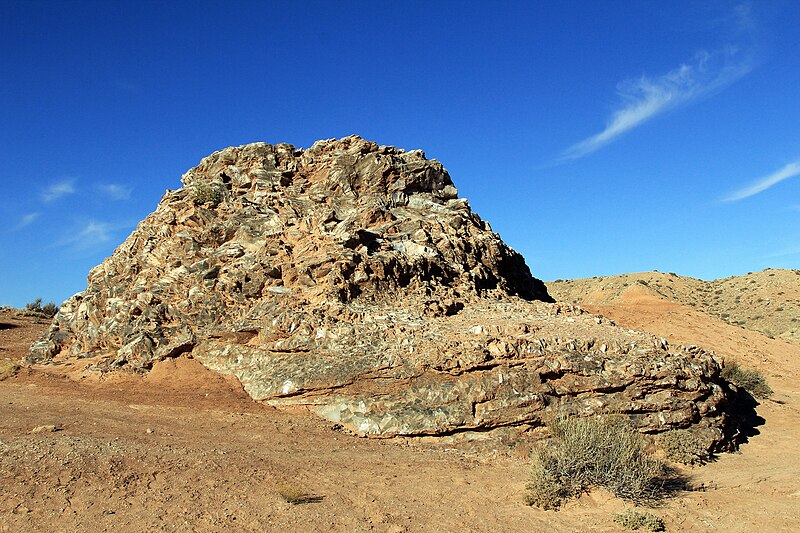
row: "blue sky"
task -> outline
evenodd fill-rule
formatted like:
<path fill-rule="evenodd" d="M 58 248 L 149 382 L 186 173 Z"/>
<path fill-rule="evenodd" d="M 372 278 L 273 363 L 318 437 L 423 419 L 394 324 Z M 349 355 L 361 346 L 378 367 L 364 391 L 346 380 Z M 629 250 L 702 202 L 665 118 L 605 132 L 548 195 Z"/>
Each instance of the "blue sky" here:
<path fill-rule="evenodd" d="M 309 147 L 314 140 L 356 134 L 383 144 L 422 149 L 447 167 L 460 192 L 508 243 L 524 255 L 535 276 L 547 280 L 654 270 L 710 279 L 773 267 L 800 268 L 800 4 L 794 1 L 744 2 L 583 1 L 497 2 L 45 2 L 0 0 L 0 217 L 0 305 L 21 306 L 37 297 L 59 302 L 85 287 L 88 270 L 109 255 L 156 205 L 165 190 L 178 188 L 180 175 L 216 149 L 257 141 Z"/>

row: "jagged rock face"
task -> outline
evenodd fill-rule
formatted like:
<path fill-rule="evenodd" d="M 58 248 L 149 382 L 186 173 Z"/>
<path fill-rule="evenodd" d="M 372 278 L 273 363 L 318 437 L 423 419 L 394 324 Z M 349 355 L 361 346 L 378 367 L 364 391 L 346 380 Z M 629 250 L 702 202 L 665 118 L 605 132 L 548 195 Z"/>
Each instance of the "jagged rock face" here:
<path fill-rule="evenodd" d="M 295 309 L 307 313 L 354 300 L 393 301 L 419 296 L 430 314 L 455 312 L 466 300 L 482 297 L 500 298 L 515 295 L 525 299 L 550 299 L 542 282 L 533 278 L 522 257 L 510 248 L 458 196 L 450 177 L 439 162 L 427 160 L 422 152 L 380 147 L 355 136 L 336 141 L 320 141 L 305 152 L 284 144 L 275 146 L 259 143 L 225 149 L 208 157 L 181 178 L 185 188 L 167 193 L 154 213 L 147 217 L 110 258 L 90 272 L 87 290 L 66 302 L 49 345 L 36 346 L 33 357 L 47 358 L 66 348 L 74 355 L 103 351 L 117 355 L 110 365 L 144 368 L 195 343 L 194 338 L 257 322 L 254 328 L 263 333 L 263 319 L 273 320 Z"/>
<path fill-rule="evenodd" d="M 502 428 L 528 429 L 555 413 L 588 413 L 608 410 L 631 413 L 645 432 L 692 426 L 705 429 L 712 444 L 728 429 L 725 391 L 719 384 L 719 366 L 702 350 L 672 350 L 656 338 L 614 327 L 575 308 L 552 304 L 543 283 L 533 277 L 521 256 L 507 246 L 461 199 L 442 165 L 419 151 L 408 152 L 352 137 L 318 142 L 305 152 L 288 145 L 251 144 L 215 152 L 182 177 L 184 188 L 167 193 L 154 211 L 108 259 L 90 272 L 87 289 L 64 303 L 50 330 L 31 350 L 31 362 L 45 362 L 72 357 L 101 356 L 100 370 L 149 368 L 155 361 L 189 352 L 210 368 L 236 376 L 253 398 L 277 405 L 299 404 L 362 435 L 435 435 Z"/>

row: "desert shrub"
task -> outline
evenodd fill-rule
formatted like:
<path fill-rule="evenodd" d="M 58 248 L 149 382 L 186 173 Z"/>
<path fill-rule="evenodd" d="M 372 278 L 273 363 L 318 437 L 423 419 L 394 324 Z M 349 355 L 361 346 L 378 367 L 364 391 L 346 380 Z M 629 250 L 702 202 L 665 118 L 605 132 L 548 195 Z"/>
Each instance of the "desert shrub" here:
<path fill-rule="evenodd" d="M 20 370 L 20 365 L 15 361 L 4 359 L 6 360 L 0 360 L 0 381 L 7 379 L 14 376 Z"/>
<path fill-rule="evenodd" d="M 664 521 L 659 517 L 648 512 L 635 510 L 632 509 L 615 515 L 614 521 L 627 529 L 634 530 L 645 529 L 654 532 L 665 531 Z"/>
<path fill-rule="evenodd" d="M 25 306 L 25 310 L 28 311 L 36 312 L 41 311 L 41 306 L 42 298 L 38 298 L 32 302 L 26 304 Z"/>
<path fill-rule="evenodd" d="M 322 500 L 321 496 L 316 496 L 307 492 L 303 488 L 293 484 L 279 484 L 276 488 L 278 494 L 285 502 L 295 505 L 318 502 Z"/>
<path fill-rule="evenodd" d="M 203 205 L 209 203 L 216 207 L 221 203 L 222 197 L 221 191 L 210 183 L 206 182 L 199 182 L 192 185 L 192 196 L 195 205 Z"/>
<path fill-rule="evenodd" d="M 621 415 L 606 415 L 589 418 L 558 418 L 547 425 L 554 438 L 535 449 L 532 455 L 532 466 L 526 499 L 527 503 L 546 509 L 557 509 L 568 499 L 576 496 L 594 486 L 604 487 L 618 497 L 635 502 L 654 501 L 664 495 L 664 479 L 667 472 L 664 464 L 646 452 L 644 438 L 631 427 L 627 418 Z"/>
<path fill-rule="evenodd" d="M 29 313 L 36 314 L 44 315 L 49 318 L 53 318 L 59 309 L 54 302 L 50 302 L 42 306 L 42 298 L 38 298 L 32 302 L 28 303 L 25 307 L 25 311 Z"/>
<path fill-rule="evenodd" d="M 565 461 L 556 454 L 542 449 L 534 451 L 529 483 L 526 487 L 528 492 L 525 497 L 526 504 L 547 510 L 557 509 L 567 500 L 580 493 L 581 487 L 568 477 L 567 466 L 561 464 Z"/>
<path fill-rule="evenodd" d="M 689 465 L 694 464 L 702 464 L 710 460 L 711 456 L 706 441 L 694 432 L 684 429 L 665 431 L 657 437 L 657 441 L 669 460 L 680 463 Z"/>
<path fill-rule="evenodd" d="M 768 384 L 766 379 L 761 372 L 755 369 L 751 369 L 743 368 L 734 361 L 730 363 L 726 362 L 721 373 L 721 377 L 727 381 L 747 391 L 755 397 L 766 398 L 772 395 L 773 391 Z"/>

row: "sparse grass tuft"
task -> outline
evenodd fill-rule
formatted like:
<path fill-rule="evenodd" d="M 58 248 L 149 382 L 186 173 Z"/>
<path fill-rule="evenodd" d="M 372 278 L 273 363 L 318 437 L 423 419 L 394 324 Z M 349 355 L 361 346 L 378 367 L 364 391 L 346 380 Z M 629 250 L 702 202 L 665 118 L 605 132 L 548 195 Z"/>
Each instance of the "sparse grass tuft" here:
<path fill-rule="evenodd" d="M 14 376 L 18 372 L 21 367 L 16 361 L 10 360 L 4 359 L 6 360 L 0 360 L 0 381 L 7 379 Z"/>
<path fill-rule="evenodd" d="M 766 379 L 761 372 L 755 369 L 747 369 L 740 366 L 734 361 L 732 362 L 726 362 L 722 370 L 721 377 L 727 381 L 739 387 L 744 389 L 754 396 L 760 398 L 767 398 L 773 394 L 773 391 L 768 384 Z"/>
<path fill-rule="evenodd" d="M 615 515 L 614 521 L 626 529 L 635 530 L 643 529 L 655 532 L 665 531 L 665 527 L 663 519 L 651 513 L 632 509 Z"/>
<path fill-rule="evenodd" d="M 193 193 L 193 200 L 195 205 L 200 205 L 211 204 L 215 207 L 221 203 L 222 199 L 222 195 L 220 190 L 212 184 L 207 182 L 199 182 L 192 185 Z"/>
<path fill-rule="evenodd" d="M 664 451 L 668 459 L 672 461 L 688 465 L 697 464 L 703 464 L 709 461 L 711 457 L 706 441 L 694 432 L 684 429 L 665 431 L 656 438 L 659 445 Z"/>
<path fill-rule="evenodd" d="M 607 415 L 588 418 L 561 418 L 547 424 L 554 438 L 533 451 L 531 475 L 527 488 L 526 503 L 545 509 L 557 509 L 567 500 L 594 486 L 604 487 L 618 497 L 635 502 L 647 502 L 657 500 L 664 496 L 667 468 L 663 463 L 646 452 L 644 438 L 630 426 L 628 419 L 621 415 Z"/>
<path fill-rule="evenodd" d="M 322 497 L 309 493 L 297 485 L 289 484 L 281 484 L 276 487 L 277 494 L 285 501 L 290 504 L 295 505 L 311 503 L 315 503 L 321 501 Z"/>

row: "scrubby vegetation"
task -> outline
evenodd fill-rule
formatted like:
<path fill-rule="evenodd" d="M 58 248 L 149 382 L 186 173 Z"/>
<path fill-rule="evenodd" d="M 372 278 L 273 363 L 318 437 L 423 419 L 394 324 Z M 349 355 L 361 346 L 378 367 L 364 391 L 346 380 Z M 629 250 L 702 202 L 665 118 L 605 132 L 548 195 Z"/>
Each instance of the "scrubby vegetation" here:
<path fill-rule="evenodd" d="M 222 200 L 222 195 L 220 190 L 212 184 L 207 182 L 199 182 L 192 185 L 192 197 L 195 205 L 204 205 L 209 203 L 216 207 L 216 206 L 220 204 Z"/>
<path fill-rule="evenodd" d="M 632 509 L 615 515 L 614 521 L 627 529 L 634 530 L 638 530 L 642 529 L 654 532 L 665 531 L 664 520 L 649 512 Z"/>
<path fill-rule="evenodd" d="M 276 490 L 279 496 L 288 503 L 295 505 L 311 503 L 315 503 L 321 501 L 322 497 L 311 494 L 303 489 L 303 488 L 293 484 L 284 483 L 277 486 Z"/>
<path fill-rule="evenodd" d="M 736 361 L 726 362 L 721 373 L 721 377 L 727 381 L 739 387 L 744 389 L 755 397 L 762 398 L 767 398 L 772 395 L 773 391 L 768 384 L 766 379 L 761 372 L 755 369 L 749 369 L 741 367 Z"/>
<path fill-rule="evenodd" d="M 666 431 L 657 437 L 657 442 L 666 454 L 667 459 L 676 462 L 689 465 L 706 463 L 712 458 L 705 440 L 690 430 L 682 429 Z"/>
<path fill-rule="evenodd" d="M 664 464 L 647 452 L 644 438 L 630 426 L 628 419 L 621 415 L 607 415 L 588 418 L 571 417 L 554 420 L 548 426 L 553 438 L 534 450 L 531 476 L 528 485 L 527 503 L 545 509 L 557 509 L 567 500 L 578 495 L 593 486 L 604 487 L 618 497 L 635 502 L 650 502 L 662 498 L 666 493 L 665 482 L 668 472 Z"/>
<path fill-rule="evenodd" d="M 43 315 L 49 318 L 54 317 L 59 308 L 54 302 L 50 302 L 42 306 L 42 298 L 38 298 L 31 303 L 26 304 L 25 309 L 26 313 Z"/>
<path fill-rule="evenodd" d="M 14 376 L 20 369 L 20 365 L 14 361 L 10 360 L 0 360 L 0 381 L 7 379 Z"/>

